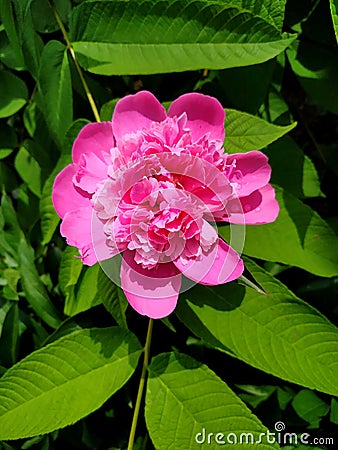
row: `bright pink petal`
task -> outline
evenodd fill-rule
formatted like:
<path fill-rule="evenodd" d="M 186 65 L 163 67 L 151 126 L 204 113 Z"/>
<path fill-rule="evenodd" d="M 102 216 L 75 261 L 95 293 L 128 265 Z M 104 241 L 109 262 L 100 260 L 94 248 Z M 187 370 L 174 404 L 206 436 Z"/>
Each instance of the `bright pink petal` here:
<path fill-rule="evenodd" d="M 147 91 L 141 91 L 136 94 L 126 96 L 117 102 L 112 119 L 114 134 L 117 140 L 121 139 L 124 135 L 134 133 L 148 127 L 153 122 L 162 122 L 166 117 L 165 109 L 156 98 L 154 95 Z"/>
<path fill-rule="evenodd" d="M 73 179 L 74 185 L 78 186 L 82 190 L 92 194 L 97 190 L 98 183 L 107 178 L 108 165 L 104 162 L 94 153 L 88 153 L 86 154 L 82 154 L 79 159 L 77 172 Z"/>
<path fill-rule="evenodd" d="M 187 261 L 189 263 L 185 263 L 179 258 L 174 261 L 175 266 L 187 277 L 196 282 L 208 285 L 216 285 L 228 282 L 238 278 L 242 273 L 244 269 L 243 263 L 239 255 L 226 243 L 222 239 L 218 238 L 216 245 L 214 245 L 213 249 L 207 253 L 203 252 L 199 259 Z M 208 226 L 212 229 L 211 225 Z"/>
<path fill-rule="evenodd" d="M 212 97 L 197 93 L 189 93 L 181 96 L 172 103 L 169 107 L 168 116 L 173 117 L 179 117 L 184 111 L 187 115 L 187 122 L 186 127 L 191 129 L 193 142 L 195 142 L 201 137 L 209 133 L 210 133 L 210 139 L 223 141 L 225 133 L 224 129 L 225 111 L 219 101 Z"/>
<path fill-rule="evenodd" d="M 90 200 L 86 193 L 75 187 L 72 180 L 77 170 L 77 166 L 74 164 L 69 165 L 60 172 L 55 179 L 52 194 L 52 199 L 54 207 L 58 215 L 62 218 L 64 217 L 66 213 L 82 207 L 90 207 Z"/>
<path fill-rule="evenodd" d="M 181 284 L 181 275 L 172 263 L 163 264 L 159 264 L 156 269 L 144 269 L 134 261 L 134 252 L 127 250 L 123 253 L 121 268 L 121 285 L 128 300 L 132 307 L 139 313 L 155 319 L 164 317 L 170 314 L 174 309 L 176 305 Z"/>
<path fill-rule="evenodd" d="M 279 212 L 279 206 L 277 201 L 275 198 L 275 191 L 271 185 L 268 184 L 260 189 L 255 191 L 248 196 L 242 197 L 238 200 L 231 200 L 226 207 L 230 218 L 223 220 L 236 224 L 263 224 L 270 223 L 276 220 Z"/>
<path fill-rule="evenodd" d="M 227 156 L 227 165 L 231 165 L 234 164 L 235 168 L 231 170 L 228 176 L 229 180 L 233 184 L 238 196 L 242 197 L 250 194 L 254 191 L 263 187 L 269 182 L 271 174 L 271 168 L 268 163 L 268 157 L 259 151 L 251 151 L 251 152 L 239 154 L 232 154 Z"/>
<path fill-rule="evenodd" d="M 75 163 L 79 162 L 81 155 L 89 153 L 93 153 L 103 161 L 107 161 L 110 153 L 110 149 L 115 146 L 115 142 L 113 134 L 112 123 L 110 122 L 102 122 L 98 123 L 92 123 L 85 125 L 83 129 L 80 132 L 74 143 L 72 151 L 72 158 Z"/>

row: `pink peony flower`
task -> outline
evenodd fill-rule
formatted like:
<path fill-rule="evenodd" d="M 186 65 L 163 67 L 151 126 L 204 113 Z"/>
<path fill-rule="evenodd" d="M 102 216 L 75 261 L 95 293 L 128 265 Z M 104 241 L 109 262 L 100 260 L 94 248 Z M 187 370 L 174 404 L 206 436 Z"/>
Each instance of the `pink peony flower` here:
<path fill-rule="evenodd" d="M 214 285 L 232 281 L 243 273 L 243 263 L 238 253 L 219 237 L 211 222 L 223 221 L 239 224 L 261 224 L 274 221 L 279 210 L 272 187 L 268 184 L 271 172 L 267 157 L 262 152 L 254 151 L 243 154 L 225 154 L 223 148 L 225 111 L 215 98 L 196 93 L 184 94 L 172 103 L 167 114 L 164 108 L 152 94 L 145 90 L 133 95 L 126 96 L 117 103 L 111 122 L 89 124 L 82 129 L 74 143 L 72 153 L 73 162 L 57 175 L 53 189 L 53 201 L 56 211 L 62 219 L 61 232 L 68 244 L 77 247 L 84 264 L 92 265 L 99 261 L 104 261 L 122 253 L 120 272 L 121 285 L 131 306 L 141 314 L 154 318 L 166 317 L 175 308 L 181 287 L 183 274 L 192 281 L 208 285 Z"/>

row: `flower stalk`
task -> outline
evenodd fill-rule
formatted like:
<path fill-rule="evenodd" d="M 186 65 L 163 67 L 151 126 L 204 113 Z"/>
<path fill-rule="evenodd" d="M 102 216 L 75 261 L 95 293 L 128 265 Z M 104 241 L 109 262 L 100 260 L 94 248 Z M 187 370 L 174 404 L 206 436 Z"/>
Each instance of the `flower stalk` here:
<path fill-rule="evenodd" d="M 153 325 L 154 320 L 150 318 L 149 321 L 147 335 L 145 344 L 144 349 L 144 356 L 141 376 L 139 384 L 137 396 L 134 411 L 132 423 L 130 432 L 127 450 L 132 450 L 133 448 L 136 430 L 139 414 L 145 383 L 147 377 L 147 373 L 150 356 L 150 349 L 152 333 Z"/>

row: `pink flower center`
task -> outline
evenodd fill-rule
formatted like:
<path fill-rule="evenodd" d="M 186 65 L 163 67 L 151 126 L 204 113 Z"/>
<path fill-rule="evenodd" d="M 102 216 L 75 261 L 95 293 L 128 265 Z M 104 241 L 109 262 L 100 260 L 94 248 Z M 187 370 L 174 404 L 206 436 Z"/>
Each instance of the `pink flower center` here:
<path fill-rule="evenodd" d="M 211 210 L 224 207 L 224 202 L 232 193 L 232 187 L 222 173 L 226 167 L 226 159 L 221 142 L 209 140 L 207 134 L 193 144 L 190 130 L 186 128 L 186 114 L 182 114 L 179 118 L 167 118 L 161 123 L 154 122 L 148 129 L 124 136 L 111 151 L 111 164 L 108 170 L 109 177 L 93 197 L 94 207 L 99 218 L 105 222 L 104 228 L 107 238 L 107 244 L 121 251 L 135 249 L 135 261 L 144 268 L 154 268 L 157 264 L 170 262 L 178 258 L 184 263 L 196 258 L 212 249 L 217 239 L 216 232 L 207 236 L 202 235 L 204 219 L 212 217 Z M 212 187 L 217 176 L 221 176 L 222 189 Z"/>

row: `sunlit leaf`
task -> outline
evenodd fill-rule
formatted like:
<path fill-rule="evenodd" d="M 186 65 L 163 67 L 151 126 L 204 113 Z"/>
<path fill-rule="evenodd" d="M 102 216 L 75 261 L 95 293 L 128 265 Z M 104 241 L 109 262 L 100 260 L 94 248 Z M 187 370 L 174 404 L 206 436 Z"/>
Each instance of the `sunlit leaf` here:
<path fill-rule="evenodd" d="M 296 126 L 296 122 L 286 126 L 280 126 L 269 123 L 255 116 L 242 112 L 230 109 L 227 108 L 225 124 L 226 134 L 224 145 L 225 151 L 229 153 L 238 153 L 262 149 L 290 131 Z"/>
<path fill-rule="evenodd" d="M 146 420 L 151 439 L 158 450 L 171 448 L 191 450 L 199 448 L 202 444 L 209 445 L 211 449 L 227 443 L 230 449 L 231 444 L 237 444 L 240 448 L 251 449 L 255 441 L 266 429 L 237 396 L 231 391 L 229 387 L 206 366 L 186 355 L 175 353 L 165 353 L 153 358 L 149 370 L 149 377 L 147 385 L 146 404 Z M 263 449 L 279 448 L 277 444 L 269 444 L 263 439 L 259 447 Z"/>
<path fill-rule="evenodd" d="M 221 69 L 255 64 L 269 60 L 281 52 L 294 40 L 295 36 L 281 35 L 276 28 L 240 5 L 229 5 L 215 1 L 189 0 L 170 1 L 166 0 L 145 0 L 140 2 L 133 0 L 128 2 L 122 1 L 100 1 L 83 3 L 74 9 L 71 31 L 71 38 L 74 44 L 74 48 L 81 64 L 88 70 L 95 73 L 108 75 L 117 74 L 146 74 L 201 69 L 206 67 L 210 69 Z"/>
<path fill-rule="evenodd" d="M 273 277 L 251 261 L 245 260 L 246 266 L 256 280 L 268 294 L 268 296 L 260 294 L 255 290 L 232 283 L 215 287 L 197 286 L 181 295 L 176 311 L 184 324 L 207 343 L 223 350 L 251 365 L 273 375 L 297 384 L 331 394 L 337 395 L 338 391 L 336 382 L 338 375 L 336 362 L 338 353 L 338 329 L 313 308 L 298 298 L 282 284 Z"/>
<path fill-rule="evenodd" d="M 140 346 L 135 336 L 127 331 L 115 327 L 103 329 L 89 329 L 78 331 L 64 337 L 33 353 L 7 371 L 0 381 L 0 440 L 16 439 L 44 434 L 71 424 L 82 418 L 98 408 L 115 392 L 123 386 L 135 370 L 140 353 Z"/>

